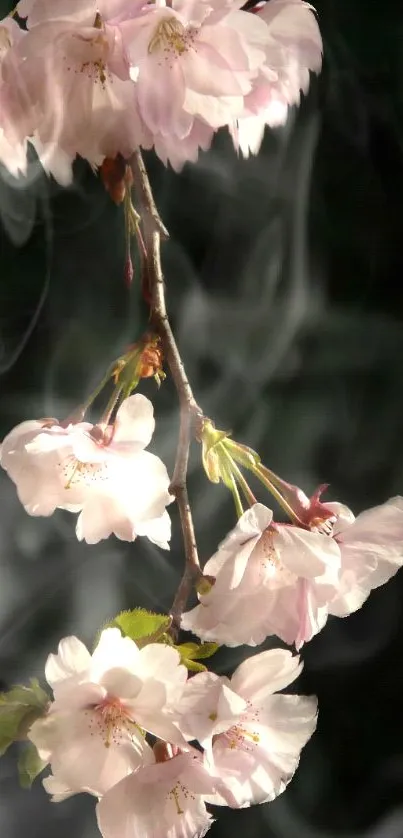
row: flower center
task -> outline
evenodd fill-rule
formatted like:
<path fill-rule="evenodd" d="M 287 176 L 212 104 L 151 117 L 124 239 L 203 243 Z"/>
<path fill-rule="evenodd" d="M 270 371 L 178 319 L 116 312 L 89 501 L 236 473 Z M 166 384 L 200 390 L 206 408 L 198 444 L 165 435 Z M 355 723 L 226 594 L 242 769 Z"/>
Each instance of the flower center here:
<path fill-rule="evenodd" d="M 167 60 L 172 55 L 176 57 L 180 56 L 191 48 L 198 31 L 194 27 L 185 28 L 182 23 L 174 17 L 170 16 L 162 20 L 158 25 L 149 43 L 148 50 L 149 54 L 159 51 L 163 51 Z"/>
<path fill-rule="evenodd" d="M 236 725 L 231 728 L 225 733 L 223 735 L 228 741 L 230 749 L 239 749 L 250 752 L 254 751 L 260 740 L 259 734 L 255 731 Z"/>
<path fill-rule="evenodd" d="M 318 516 L 311 519 L 309 526 L 311 531 L 326 535 L 332 536 L 333 531 L 333 527 L 336 520 L 336 516 L 324 518 Z"/>
<path fill-rule="evenodd" d="M 105 462 L 95 463 L 82 462 L 76 459 L 75 455 L 71 455 L 62 462 L 59 465 L 66 480 L 64 487 L 66 489 L 82 485 L 89 486 L 94 483 L 107 480 L 107 467 Z"/>
<path fill-rule="evenodd" d="M 261 569 L 264 582 L 269 582 L 272 584 L 281 586 L 294 583 L 296 578 L 294 574 L 286 568 L 281 559 L 281 555 L 274 542 L 275 533 L 269 529 L 264 532 L 257 546 L 259 552 Z"/>
<path fill-rule="evenodd" d="M 127 710 L 118 698 L 107 696 L 103 701 L 86 711 L 89 718 L 89 726 L 91 731 L 91 735 L 99 735 L 103 739 L 105 747 L 108 748 L 113 744 L 118 745 L 125 741 L 124 732 L 133 733 L 133 728 L 142 733 L 139 727 L 129 716 Z"/>
<path fill-rule="evenodd" d="M 86 37 L 80 34 L 74 34 L 69 37 L 66 53 L 63 57 L 67 71 L 73 72 L 77 75 L 84 75 L 96 84 L 100 83 L 103 88 L 108 79 L 111 82 L 112 78 L 107 69 L 107 64 L 109 49 L 109 43 L 104 31 L 100 30 L 98 26 L 93 27 L 99 30 L 97 34 L 91 37 Z"/>
<path fill-rule="evenodd" d="M 173 800 L 178 815 L 184 814 L 187 807 L 187 802 L 188 798 L 195 799 L 195 795 L 179 782 L 178 781 L 174 787 L 171 790 L 168 795 L 168 799 Z"/>

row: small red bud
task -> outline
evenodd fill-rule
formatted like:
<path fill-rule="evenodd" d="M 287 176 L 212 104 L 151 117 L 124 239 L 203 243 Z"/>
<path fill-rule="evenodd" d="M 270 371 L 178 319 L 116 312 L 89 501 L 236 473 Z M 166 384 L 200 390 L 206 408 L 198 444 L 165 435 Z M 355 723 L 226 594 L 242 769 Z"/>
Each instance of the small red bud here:
<path fill-rule="evenodd" d="M 130 288 L 133 280 L 134 272 L 132 261 L 130 254 L 129 253 L 125 261 L 124 272 L 124 281 L 127 288 Z"/>
<path fill-rule="evenodd" d="M 131 187 L 133 181 L 133 177 L 131 169 L 122 156 L 119 154 L 114 158 L 105 158 L 100 168 L 100 175 L 106 189 L 115 204 L 119 205 L 123 202 L 126 194 L 126 189 Z"/>

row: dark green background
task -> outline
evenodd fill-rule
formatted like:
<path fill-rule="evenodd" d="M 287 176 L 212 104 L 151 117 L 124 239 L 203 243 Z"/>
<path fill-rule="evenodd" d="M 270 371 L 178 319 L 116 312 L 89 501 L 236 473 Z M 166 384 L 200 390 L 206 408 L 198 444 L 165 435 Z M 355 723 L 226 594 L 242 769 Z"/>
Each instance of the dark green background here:
<path fill-rule="evenodd" d="M 403 294 L 402 290 L 403 192 L 402 112 L 403 108 L 403 5 L 396 1 L 323 0 L 317 7 L 325 46 L 325 67 L 308 98 L 283 131 L 268 133 L 258 159 L 238 161 L 226 136 L 219 136 L 212 150 L 178 176 L 149 159 L 158 205 L 172 237 L 163 250 L 170 312 L 195 392 L 206 413 L 259 451 L 269 466 L 309 491 L 324 480 L 332 484 L 327 497 L 346 501 L 356 512 L 403 491 Z M 92 174 L 79 164 L 74 187 L 63 192 L 33 169 L 29 183 L 16 184 L 2 171 L 0 197 L 3 228 L 0 240 L 0 435 L 25 418 L 44 415 L 65 416 L 79 403 L 107 366 L 141 330 L 146 321 L 136 278 L 129 295 L 122 280 L 124 253 L 121 209 L 113 206 Z M 347 620 L 330 620 L 324 631 L 303 650 L 305 666 L 299 689 L 319 695 L 319 730 L 303 753 L 300 769 L 286 793 L 272 804 L 241 812 L 221 812 L 210 835 L 285 838 L 332 838 L 336 836 L 403 837 L 403 572 Z M 183 561 L 175 511 L 172 550 L 166 554 L 141 539 L 131 546 L 112 539 L 94 548 L 76 543 L 73 516 L 57 512 L 50 520 L 29 518 L 19 506 L 13 486 L 4 475 L 0 483 L 0 678 L 4 686 L 42 672 L 45 659 L 62 635 L 75 632 L 90 643 L 100 623 L 121 608 L 139 604 L 168 609 Z M 39 782 L 30 794 L 17 789 L 14 753 L 0 761 L 0 838 L 90 838 L 96 834 L 92 800 L 84 796 L 50 807 Z M 191 471 L 190 488 L 202 557 L 207 559 L 234 520 L 231 501 L 221 488 L 207 485 L 199 469 L 196 449 Z M 142 390 L 153 398 L 158 419 L 155 448 L 172 467 L 177 429 L 177 408 L 171 384 L 167 381 L 159 393 L 148 383 Z M 217 670 L 233 667 L 245 652 L 242 648 L 217 657 Z"/>

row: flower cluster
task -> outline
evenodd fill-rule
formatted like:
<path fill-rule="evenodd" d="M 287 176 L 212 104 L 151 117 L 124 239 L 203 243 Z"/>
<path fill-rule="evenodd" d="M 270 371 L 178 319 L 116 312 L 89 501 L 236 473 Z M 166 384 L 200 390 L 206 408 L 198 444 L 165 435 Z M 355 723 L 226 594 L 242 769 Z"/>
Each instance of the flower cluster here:
<path fill-rule="evenodd" d="M 214 640 L 232 647 L 241 644 L 258 645 L 269 635 L 276 635 L 286 643 L 300 648 L 323 628 L 329 615 L 344 617 L 360 608 L 372 590 L 387 582 L 403 564 L 403 497 L 396 497 L 355 517 L 351 510 L 338 502 L 320 503 L 316 494 L 306 516 L 306 528 L 290 524 L 274 524 L 272 511 L 258 502 L 244 513 L 205 566 L 204 572 L 216 578 L 210 592 L 199 596 L 200 604 L 182 616 L 182 627 L 193 632 L 204 640 Z"/>
<path fill-rule="evenodd" d="M 158 243 L 164 229 L 153 200 L 139 148 L 154 149 L 163 162 L 178 169 L 210 146 L 215 132 L 224 127 L 243 156 L 259 151 L 265 127 L 284 123 L 290 108 L 309 87 L 310 72 L 321 70 L 322 43 L 313 8 L 303 0 L 269 0 L 248 13 L 237 0 L 19 0 L 12 16 L 0 21 L 0 161 L 16 176 L 26 171 L 28 143 L 34 147 L 44 167 L 62 184 L 69 184 L 76 155 L 98 168 L 115 203 L 124 202 L 127 255 L 125 277 L 131 282 L 130 235 L 136 235 L 141 259 L 144 297 L 150 306 L 150 331 L 117 360 L 83 407 L 63 423 L 51 418 L 22 422 L 6 436 L 0 448 L 0 463 L 15 484 L 20 499 L 29 515 L 48 516 L 60 509 L 77 514 L 76 537 L 93 545 L 112 534 L 129 542 L 142 535 L 168 550 L 172 527 L 166 507 L 177 497 L 187 563 L 169 617 L 138 610 L 122 612 L 102 631 L 93 654 L 75 637 L 64 638 L 46 663 L 45 676 L 54 693 L 51 699 L 36 680 L 0 695 L 0 755 L 14 742 L 28 739 L 19 774 L 30 782 L 46 767 L 51 769 L 43 784 L 55 803 L 83 791 L 95 797 L 99 829 L 104 838 L 202 838 L 212 823 L 211 805 L 241 808 L 270 801 L 282 793 L 297 768 L 301 751 L 316 727 L 317 699 L 283 692 L 298 676 L 302 667 L 298 654 L 276 648 L 250 656 L 228 677 L 215 674 L 199 663 L 223 644 L 257 646 L 272 634 L 298 650 L 324 627 L 329 615 L 344 617 L 361 607 L 371 590 L 385 583 L 403 564 L 403 498 L 397 497 L 357 516 L 340 503 L 321 501 L 322 487 L 311 498 L 267 469 L 256 452 L 215 428 L 194 399 L 167 317 Z M 201 444 L 201 461 L 210 482 L 223 482 L 232 494 L 239 520 L 201 571 L 185 483 L 191 430 Z M 143 394 L 130 395 L 143 377 L 162 382 L 164 352 L 180 400 L 181 424 L 172 485 L 163 461 L 147 450 L 155 427 L 153 405 Z M 249 470 L 279 502 L 291 522 L 275 522 L 272 510 L 257 501 L 241 470 Z M 84 420 L 87 410 L 111 378 L 115 384 L 102 418 L 96 425 Z M 209 642 L 177 644 L 180 627 Z M 134 179 L 140 195 L 138 214 L 128 193 Z M 193 583 L 200 603 L 184 614 Z"/>
<path fill-rule="evenodd" d="M 150 643 L 142 648 L 116 628 L 104 629 L 93 655 L 75 636 L 60 641 L 58 654 L 49 656 L 44 674 L 55 695 L 45 715 L 31 726 L 28 735 L 44 761 L 50 764 L 52 772 L 43 782 L 56 803 L 78 792 L 87 792 L 98 798 L 97 811 L 98 824 L 104 838 L 191 838 L 205 834 L 213 819 L 205 804 L 243 807 L 272 800 L 283 791 L 297 767 L 301 751 L 315 729 L 317 707 L 315 698 L 278 693 L 296 679 L 302 667 L 298 657 L 283 649 L 276 649 L 258 654 L 242 663 L 230 679 L 206 671 L 189 678 L 176 649 L 162 643 Z"/>
<path fill-rule="evenodd" d="M 0 463 L 17 486 L 18 495 L 27 512 L 36 516 L 49 516 L 58 508 L 79 514 L 76 529 L 78 539 L 94 544 L 114 533 L 120 539 L 130 541 L 142 534 L 161 547 L 168 549 L 171 532 L 171 523 L 166 507 L 174 498 L 169 493 L 169 477 L 165 466 L 158 457 L 144 450 L 151 440 L 155 424 L 152 404 L 144 395 L 136 394 L 124 400 L 118 410 L 113 424 L 80 422 L 61 425 L 55 419 L 31 420 L 21 423 L 6 436 L 0 450 Z"/>
<path fill-rule="evenodd" d="M 27 142 L 32 143 L 45 169 L 64 185 L 72 178 L 72 162 L 78 154 L 95 167 L 119 154 L 128 159 L 136 147 L 154 148 L 161 160 L 179 170 L 186 161 L 196 161 L 200 149 L 208 149 L 218 128 L 227 127 L 237 148 L 245 155 L 258 152 L 266 125 L 273 126 L 285 123 L 289 106 L 298 103 L 301 93 L 308 90 L 310 71 L 320 72 L 323 45 L 312 7 L 303 0 L 270 0 L 254 14 L 243 11 L 238 0 L 154 0 L 61 0 L 52 3 L 41 0 L 20 0 L 15 9 L 25 28 L 9 17 L 0 22 L 0 99 L 1 107 L 0 160 L 15 174 L 26 171 Z"/>

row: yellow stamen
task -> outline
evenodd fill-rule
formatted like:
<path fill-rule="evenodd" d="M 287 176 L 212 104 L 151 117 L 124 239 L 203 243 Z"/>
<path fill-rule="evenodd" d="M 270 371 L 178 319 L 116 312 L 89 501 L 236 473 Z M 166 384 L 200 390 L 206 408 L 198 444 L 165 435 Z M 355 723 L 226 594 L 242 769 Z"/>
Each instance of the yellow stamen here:
<path fill-rule="evenodd" d="M 184 812 L 181 808 L 179 802 L 179 797 L 178 792 L 176 786 L 171 792 L 175 801 L 175 803 L 177 810 L 177 814 L 179 815 L 184 813 Z"/>
<path fill-rule="evenodd" d="M 149 42 L 148 51 L 150 54 L 158 50 L 163 49 L 167 50 L 172 49 L 177 55 L 181 55 L 188 49 L 188 45 L 185 28 L 175 17 L 169 17 L 161 21 L 158 25 L 153 36 Z"/>
<path fill-rule="evenodd" d="M 80 469 L 80 465 L 81 465 L 78 460 L 76 460 L 71 474 L 64 488 L 68 490 L 71 486 L 74 477 L 78 469 L 79 470 Z"/>

